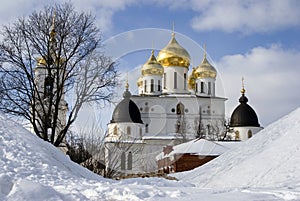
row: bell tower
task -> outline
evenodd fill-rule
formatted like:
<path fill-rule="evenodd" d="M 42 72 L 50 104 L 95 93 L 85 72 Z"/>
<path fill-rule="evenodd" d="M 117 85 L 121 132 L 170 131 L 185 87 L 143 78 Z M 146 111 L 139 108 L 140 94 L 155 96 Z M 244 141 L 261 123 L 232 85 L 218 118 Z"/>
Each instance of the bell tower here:
<path fill-rule="evenodd" d="M 65 100 L 65 91 L 62 83 L 57 82 L 62 82 L 63 78 L 63 69 L 59 67 L 62 61 L 57 59 L 56 53 L 57 49 L 56 33 L 55 26 L 55 22 L 56 14 L 54 13 L 52 22 L 52 26 L 49 35 L 50 35 L 49 44 L 49 54 L 37 58 L 37 64 L 34 70 L 34 80 L 36 87 L 35 93 L 33 98 L 35 99 L 35 112 L 36 110 L 35 118 L 36 124 L 38 128 L 39 133 L 44 133 L 46 128 L 48 136 L 52 132 L 51 128 L 52 128 L 53 121 L 52 114 L 54 114 L 54 104 L 56 104 L 57 96 L 60 96 L 58 106 L 59 109 L 58 114 L 58 119 L 56 128 L 55 133 L 59 133 L 66 125 L 66 115 L 68 111 L 68 106 Z M 49 111 L 50 115 L 44 115 Z M 49 105 L 51 101 L 52 105 Z"/>

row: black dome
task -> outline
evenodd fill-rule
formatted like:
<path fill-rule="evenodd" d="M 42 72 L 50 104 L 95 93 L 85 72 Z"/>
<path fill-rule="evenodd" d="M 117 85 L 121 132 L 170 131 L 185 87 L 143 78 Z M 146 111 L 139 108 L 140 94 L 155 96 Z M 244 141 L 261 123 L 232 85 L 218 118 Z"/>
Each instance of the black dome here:
<path fill-rule="evenodd" d="M 130 99 L 130 93 L 127 89 L 124 93 L 124 99 L 118 104 L 114 110 L 112 117 L 111 123 L 119 123 L 123 122 L 136 123 L 143 123 L 141 119 L 141 115 L 139 110 L 136 104 L 131 100 Z"/>
<path fill-rule="evenodd" d="M 260 125 L 258 121 L 258 118 L 255 112 L 252 107 L 247 104 L 248 100 L 246 96 L 243 93 L 239 100 L 240 104 L 240 105 L 236 107 L 231 116 L 230 126 L 233 127 L 251 126 L 252 127 L 260 127 Z"/>

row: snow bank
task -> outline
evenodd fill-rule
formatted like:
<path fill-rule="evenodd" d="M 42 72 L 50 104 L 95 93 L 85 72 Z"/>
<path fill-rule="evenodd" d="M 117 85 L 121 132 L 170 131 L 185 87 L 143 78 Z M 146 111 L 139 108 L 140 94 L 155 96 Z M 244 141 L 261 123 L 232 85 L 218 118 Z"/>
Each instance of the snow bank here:
<path fill-rule="evenodd" d="M 0 201 L 38 201 L 42 200 L 53 201 L 64 201 L 95 200 L 100 201 L 111 200 L 130 201 L 153 200 L 157 201 L 162 200 L 204 200 L 208 201 L 219 200 L 225 201 L 252 200 L 270 200 L 268 201 L 283 200 L 300 199 L 300 195 L 294 189 L 284 190 L 276 188 L 260 189 L 254 188 L 231 188 L 201 189 L 192 184 L 181 181 L 172 181 L 159 178 L 130 179 L 119 181 L 115 181 L 109 180 L 94 174 L 69 160 L 69 158 L 50 144 L 43 141 L 0 113 Z"/>
<path fill-rule="evenodd" d="M 177 178 L 190 182 L 200 187 L 214 188 L 247 187 L 273 187 L 283 189 L 300 189 L 300 107 L 298 109 L 267 127 L 252 138 L 247 141 L 242 143 L 237 147 L 224 154 L 206 165 L 185 173 L 178 174 Z"/>

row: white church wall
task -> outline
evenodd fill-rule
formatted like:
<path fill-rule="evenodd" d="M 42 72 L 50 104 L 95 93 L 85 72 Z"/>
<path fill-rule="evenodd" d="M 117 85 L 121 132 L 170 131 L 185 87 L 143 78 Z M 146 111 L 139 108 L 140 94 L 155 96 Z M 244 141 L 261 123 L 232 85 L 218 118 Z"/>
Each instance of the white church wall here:
<path fill-rule="evenodd" d="M 143 97 L 135 96 L 131 98 L 138 106 L 140 108 L 141 116 L 145 126 L 148 125 L 145 132 L 145 136 L 180 136 L 180 132 L 178 135 L 176 128 L 179 120 L 184 121 L 185 127 L 185 133 L 188 139 L 194 139 L 196 135 L 197 126 L 195 125 L 201 121 L 204 125 L 211 124 L 217 124 L 224 123 L 225 114 L 225 110 L 224 99 L 220 98 L 203 98 L 190 96 L 184 97 L 168 97 L 170 96 L 162 97 Z M 183 118 L 178 115 L 176 109 L 178 103 L 182 103 L 184 106 L 184 113 Z"/>
<path fill-rule="evenodd" d="M 167 77 L 163 77 L 163 93 L 168 94 L 187 94 L 189 93 L 187 85 L 188 73 L 188 69 L 184 67 L 172 66 L 167 66 L 169 67 L 164 67 L 164 76 L 166 76 Z M 174 78 L 177 78 L 175 81 Z M 185 75 L 186 77 L 183 76 Z M 175 74 L 176 72 L 176 76 Z"/>
<path fill-rule="evenodd" d="M 246 141 L 247 140 L 264 128 L 260 127 L 252 127 L 248 126 L 250 127 L 233 127 L 231 133 L 231 138 L 234 140 Z"/>

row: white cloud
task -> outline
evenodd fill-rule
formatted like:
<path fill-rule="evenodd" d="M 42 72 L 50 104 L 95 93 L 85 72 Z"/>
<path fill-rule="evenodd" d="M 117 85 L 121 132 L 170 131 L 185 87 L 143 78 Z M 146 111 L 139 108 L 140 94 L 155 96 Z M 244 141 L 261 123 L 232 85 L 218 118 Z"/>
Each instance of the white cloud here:
<path fill-rule="evenodd" d="M 113 26 L 112 20 L 115 12 L 125 9 L 127 6 L 133 4 L 136 0 L 101 0 L 103 1 L 95 0 L 84 1 L 80 0 L 47 0 L 42 1 L 30 0 L 12 0 L 10 1 L 1 2 L 0 13 L 0 25 L 5 25 L 9 23 L 14 22 L 18 17 L 27 16 L 35 10 L 41 9 L 45 6 L 50 5 L 54 5 L 55 3 L 60 4 L 66 2 L 72 2 L 76 10 L 81 11 L 90 12 L 94 15 L 96 15 L 96 20 L 97 26 L 99 26 L 104 33 L 110 31 Z"/>
<path fill-rule="evenodd" d="M 198 4 L 194 2 L 195 11 L 199 11 L 200 12 L 199 16 L 192 18 L 191 24 L 194 29 L 202 31 L 209 30 L 220 30 L 228 32 L 234 32 L 236 31 L 244 33 L 261 32 L 267 32 L 277 30 L 282 28 L 300 26 L 299 17 L 300 19 L 300 2 L 292 0 L 279 1 L 269 0 L 262 1 L 258 0 L 248 0 L 244 1 L 234 0 L 228 0 L 226 1 L 218 0 L 196 6 Z"/>
<path fill-rule="evenodd" d="M 267 48 L 265 47 L 258 47 L 254 48 L 248 53 L 244 55 L 234 55 L 224 56 L 217 64 L 221 78 L 225 87 L 225 93 L 228 98 L 226 111 L 227 110 L 228 116 L 238 104 L 238 100 L 240 96 L 241 81 L 243 75 L 245 79 L 246 96 L 249 98 L 249 103 L 257 112 L 261 123 L 265 126 L 292 110 L 300 106 L 299 102 L 300 98 L 299 87 L 300 89 L 300 84 L 298 76 L 300 75 L 300 68 L 299 64 L 300 58 L 300 51 L 286 50 L 280 46 L 275 44 Z"/>

